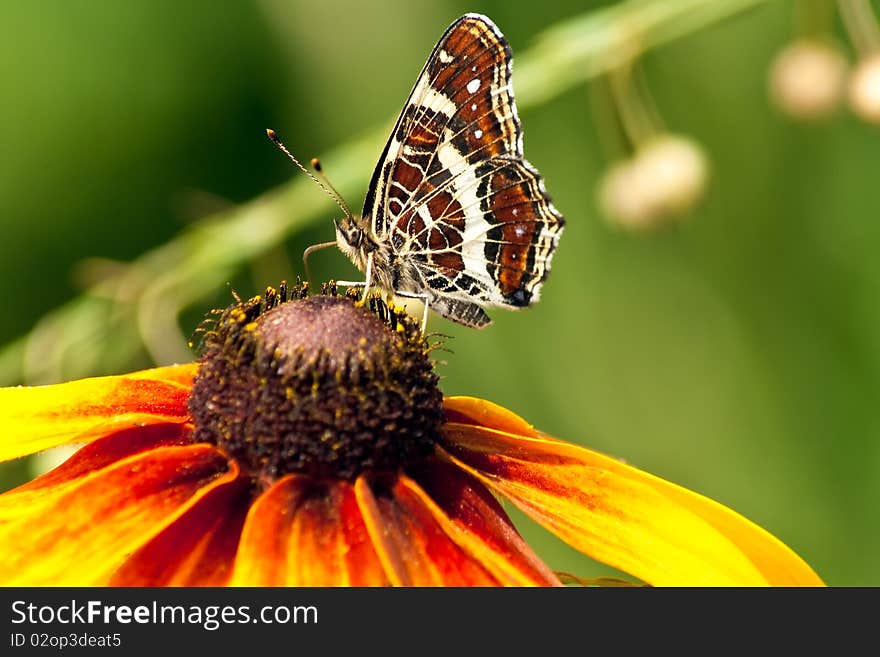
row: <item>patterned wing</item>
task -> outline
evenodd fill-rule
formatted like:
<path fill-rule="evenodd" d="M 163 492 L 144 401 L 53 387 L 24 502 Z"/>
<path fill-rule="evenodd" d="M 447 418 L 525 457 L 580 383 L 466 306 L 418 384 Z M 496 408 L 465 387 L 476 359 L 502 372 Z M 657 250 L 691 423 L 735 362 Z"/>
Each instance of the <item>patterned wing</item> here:
<path fill-rule="evenodd" d="M 448 28 L 430 56 L 393 131 L 375 171 L 363 210 L 377 238 L 390 243 L 398 257 L 418 270 L 421 284 L 408 291 L 427 292 L 433 309 L 450 318 L 475 326 L 488 324 L 488 317 L 474 304 L 522 307 L 537 300 L 564 222 L 546 194 L 540 174 L 523 158 L 521 129 L 510 82 L 512 54 L 504 36 L 487 17 L 467 13 Z"/>

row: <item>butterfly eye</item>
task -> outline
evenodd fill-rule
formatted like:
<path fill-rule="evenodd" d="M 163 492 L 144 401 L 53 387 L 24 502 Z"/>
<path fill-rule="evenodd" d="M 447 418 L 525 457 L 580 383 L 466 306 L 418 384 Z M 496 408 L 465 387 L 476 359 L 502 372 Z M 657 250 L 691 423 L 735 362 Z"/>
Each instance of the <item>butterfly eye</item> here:
<path fill-rule="evenodd" d="M 360 246 L 363 239 L 363 231 L 356 226 L 351 228 L 348 232 L 347 236 L 347 240 L 351 246 L 356 247 Z"/>

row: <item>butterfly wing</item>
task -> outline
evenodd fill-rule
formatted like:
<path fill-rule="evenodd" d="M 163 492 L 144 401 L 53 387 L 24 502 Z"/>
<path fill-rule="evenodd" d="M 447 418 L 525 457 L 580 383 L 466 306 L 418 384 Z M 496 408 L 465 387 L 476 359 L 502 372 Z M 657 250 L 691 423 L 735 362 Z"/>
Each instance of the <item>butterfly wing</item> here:
<path fill-rule="evenodd" d="M 503 35 L 488 17 L 467 13 L 448 28 L 432 52 L 396 124 L 375 171 L 363 211 L 378 239 L 389 241 L 398 257 L 412 265 L 419 275 L 421 289 L 407 290 L 427 294 L 432 309 L 445 316 L 472 326 L 483 326 L 490 321 L 478 306 L 489 305 L 520 307 L 536 301 L 565 221 L 547 196 L 540 174 L 523 158 L 521 129 L 511 86 L 511 51 Z"/>

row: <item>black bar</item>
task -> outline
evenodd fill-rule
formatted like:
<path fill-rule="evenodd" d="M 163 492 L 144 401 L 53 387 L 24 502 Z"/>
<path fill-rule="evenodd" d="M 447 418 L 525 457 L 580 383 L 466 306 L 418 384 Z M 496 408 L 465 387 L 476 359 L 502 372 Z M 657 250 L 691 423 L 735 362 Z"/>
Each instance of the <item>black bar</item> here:
<path fill-rule="evenodd" d="M 859 631 L 873 631 L 879 594 L 878 589 L 679 589 L 569 587 L 561 589 L 407 589 L 247 588 L 232 589 L 0 588 L 0 616 L 3 620 L 0 655 L 13 655 L 26 651 L 70 652 L 84 644 L 91 652 L 104 648 L 112 654 L 143 654 L 145 650 L 183 652 L 188 645 L 198 647 L 198 657 L 210 657 L 210 651 L 247 651 L 246 657 L 267 655 L 340 654 L 347 650 L 379 649 L 389 653 L 469 655 L 481 651 L 489 655 L 520 654 L 525 650 L 546 654 L 588 654 L 600 648 L 657 650 L 661 646 L 703 645 L 710 655 L 720 646 L 742 645 L 752 653 L 763 653 L 771 639 L 782 640 L 787 655 L 798 645 L 815 648 L 822 634 L 834 635 L 835 654 L 858 639 Z"/>

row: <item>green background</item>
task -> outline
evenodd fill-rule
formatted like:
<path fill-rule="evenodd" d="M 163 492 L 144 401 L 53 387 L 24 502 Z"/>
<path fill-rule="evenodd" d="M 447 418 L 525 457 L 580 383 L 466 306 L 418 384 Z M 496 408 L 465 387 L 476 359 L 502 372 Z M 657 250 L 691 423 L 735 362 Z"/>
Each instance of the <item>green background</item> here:
<path fill-rule="evenodd" d="M 596 207 L 595 186 L 611 158 L 587 83 L 521 111 L 527 158 L 542 171 L 553 200 L 568 222 L 539 305 L 522 312 L 490 311 L 495 323 L 484 331 L 467 330 L 432 316 L 429 328 L 453 335 L 441 373 L 444 393 L 482 396 L 512 409 L 551 435 L 582 443 L 711 497 L 757 521 L 801 554 L 830 585 L 880 585 L 880 452 L 878 406 L 880 387 L 880 132 L 843 111 L 825 123 L 801 125 L 774 112 L 765 90 L 769 63 L 794 32 L 791 2 L 770 2 L 649 51 L 643 60 L 645 76 L 668 128 L 699 140 L 711 157 L 712 177 L 706 198 L 683 222 L 650 234 L 630 234 L 609 226 Z M 589 2 L 358 2 L 189 0 L 182 2 L 40 2 L 0 4 L 0 299 L 0 343 L 18 340 L 45 314 L 78 294 L 106 259 L 126 261 L 171 238 L 200 218 L 245 202 L 300 175 L 265 138 L 264 128 L 275 127 L 294 153 L 306 160 L 384 126 L 397 114 L 436 38 L 457 15 L 476 10 L 492 17 L 520 53 L 542 29 L 599 6 Z M 299 272 L 303 246 L 333 238 L 331 219 L 338 213 L 328 198 L 321 216 L 227 278 L 245 296 Z M 552 567 L 588 577 L 609 572 L 525 522 L 522 529 Z M 342 254 L 329 250 L 314 256 L 313 264 L 321 278 L 357 276 Z M 187 336 L 210 306 L 228 303 L 229 291 L 224 285 L 181 316 L 181 331 Z M 329 177 L 356 175 L 363 191 L 347 200 L 358 207 L 382 144 L 357 172 L 334 171 L 332 159 L 324 162 Z M 26 463 L 3 468 L 6 487 L 25 477 Z M 128 369 L 151 364 L 142 349 L 128 357 Z"/>

